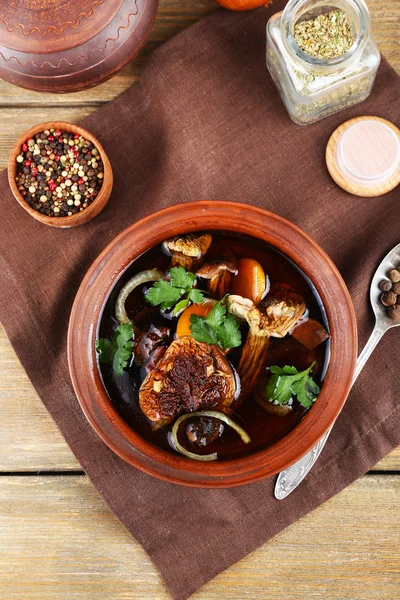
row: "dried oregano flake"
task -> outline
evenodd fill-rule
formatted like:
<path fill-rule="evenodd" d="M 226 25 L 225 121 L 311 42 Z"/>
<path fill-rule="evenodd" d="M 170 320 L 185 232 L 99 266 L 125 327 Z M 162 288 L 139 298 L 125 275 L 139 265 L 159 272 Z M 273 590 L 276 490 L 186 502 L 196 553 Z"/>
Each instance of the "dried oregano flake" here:
<path fill-rule="evenodd" d="M 320 15 L 314 19 L 297 23 L 294 27 L 294 38 L 301 50 L 315 58 L 324 58 L 326 59 L 338 57 L 346 53 L 350 49 L 354 42 L 350 25 L 344 12 L 340 10 L 336 10 Z"/>

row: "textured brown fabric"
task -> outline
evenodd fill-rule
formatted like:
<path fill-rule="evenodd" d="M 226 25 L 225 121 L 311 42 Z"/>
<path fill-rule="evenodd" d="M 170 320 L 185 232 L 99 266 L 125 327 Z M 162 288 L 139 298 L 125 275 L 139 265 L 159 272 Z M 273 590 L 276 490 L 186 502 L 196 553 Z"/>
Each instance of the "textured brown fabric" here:
<path fill-rule="evenodd" d="M 158 481 L 125 464 L 98 439 L 85 420 L 71 387 L 66 358 L 66 338 L 69 314 L 76 291 L 90 263 L 113 237 L 139 218 L 171 204 L 209 198 L 244 201 L 276 212 L 296 223 L 320 243 L 338 265 L 350 289 L 358 318 L 360 348 L 374 326 L 367 293 L 373 270 L 386 252 L 400 241 L 399 188 L 378 199 L 365 199 L 346 194 L 331 181 L 324 163 L 325 146 L 332 131 L 344 120 L 360 114 L 379 115 L 399 124 L 399 79 L 384 60 L 372 96 L 367 102 L 304 129 L 291 123 L 265 68 L 265 24 L 268 16 L 283 6 L 278 2 L 271 8 L 240 15 L 219 11 L 179 35 L 156 52 L 144 72 L 141 82 L 85 120 L 83 124 L 99 137 L 112 161 L 116 185 L 107 209 L 91 223 L 73 230 L 56 230 L 37 223 L 17 205 L 8 189 L 5 172 L 1 176 L 0 319 L 28 375 L 91 480 L 126 527 L 145 548 L 161 572 L 174 599 L 184 600 L 206 581 L 354 481 L 400 442 L 398 384 L 400 337 L 395 329 L 387 334 L 362 373 L 338 421 L 322 456 L 303 484 L 284 503 L 273 499 L 273 480 L 223 491 L 189 489 Z"/>

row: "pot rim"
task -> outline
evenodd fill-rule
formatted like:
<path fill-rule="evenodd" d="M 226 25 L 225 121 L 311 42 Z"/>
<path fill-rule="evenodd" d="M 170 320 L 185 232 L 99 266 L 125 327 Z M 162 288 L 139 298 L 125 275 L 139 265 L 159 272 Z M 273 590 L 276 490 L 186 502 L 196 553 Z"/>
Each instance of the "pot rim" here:
<path fill-rule="evenodd" d="M 341 411 L 351 387 L 357 355 L 357 329 L 355 313 L 348 290 L 337 268 L 320 246 L 294 224 L 275 214 L 247 204 L 228 201 L 208 200 L 175 205 L 152 214 L 131 225 L 121 233 L 107 246 L 90 267 L 80 286 L 73 305 L 68 330 L 68 361 L 73 387 L 86 418 L 103 441 L 118 455 L 130 464 L 149 474 L 168 481 L 194 487 L 228 487 L 257 481 L 273 475 L 297 461 L 314 446 L 334 422 Z M 155 245 L 174 235 L 205 230 L 222 230 L 245 234 L 260 239 L 281 251 L 297 265 L 312 282 L 320 296 L 325 309 L 331 334 L 330 360 L 327 373 L 318 400 L 299 423 L 285 436 L 274 445 L 245 457 L 208 463 L 193 461 L 183 456 L 165 451 L 147 441 L 127 425 L 114 407 L 103 384 L 97 361 L 95 342 L 104 306 L 116 282 L 136 258 Z M 320 282 L 315 279 L 324 274 Z"/>

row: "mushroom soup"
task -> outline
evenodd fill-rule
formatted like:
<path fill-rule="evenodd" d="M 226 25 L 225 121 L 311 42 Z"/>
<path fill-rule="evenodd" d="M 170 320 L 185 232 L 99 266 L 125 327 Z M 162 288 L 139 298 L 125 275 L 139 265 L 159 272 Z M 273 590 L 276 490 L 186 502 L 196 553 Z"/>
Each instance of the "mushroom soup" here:
<path fill-rule="evenodd" d="M 258 239 L 226 232 L 209 232 L 184 235 L 169 240 L 145 253 L 131 264 L 116 284 L 105 306 L 99 329 L 97 349 L 103 382 L 111 400 L 123 419 L 147 440 L 170 452 L 179 452 L 194 460 L 224 460 L 240 457 L 274 444 L 292 429 L 317 400 L 329 359 L 329 337 L 324 309 L 315 289 L 300 269 L 281 253 Z"/>

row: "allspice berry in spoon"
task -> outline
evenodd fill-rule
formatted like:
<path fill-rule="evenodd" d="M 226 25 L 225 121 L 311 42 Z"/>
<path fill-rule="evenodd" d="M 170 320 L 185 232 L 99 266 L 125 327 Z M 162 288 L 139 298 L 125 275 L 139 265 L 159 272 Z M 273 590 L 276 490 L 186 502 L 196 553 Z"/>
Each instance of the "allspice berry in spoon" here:
<path fill-rule="evenodd" d="M 388 313 L 390 317 L 391 318 L 395 320 L 400 320 L 400 305 L 398 304 L 395 305 L 390 307 L 389 306 Z"/>
<path fill-rule="evenodd" d="M 395 305 L 397 300 L 397 295 L 391 291 L 387 292 L 384 292 L 381 296 L 381 301 L 383 305 L 387 307 Z"/>
<path fill-rule="evenodd" d="M 393 286 L 392 282 L 388 280 L 383 280 L 379 285 L 380 290 L 384 292 L 388 292 L 392 290 L 392 286 Z M 394 292 L 397 293 L 399 292 Z"/>
<path fill-rule="evenodd" d="M 392 284 L 391 292 L 392 290 L 394 294 L 400 295 L 400 282 L 399 282 Z"/>
<path fill-rule="evenodd" d="M 390 271 L 388 275 L 390 280 L 395 283 L 400 282 L 400 271 L 396 269 L 394 269 Z"/>

